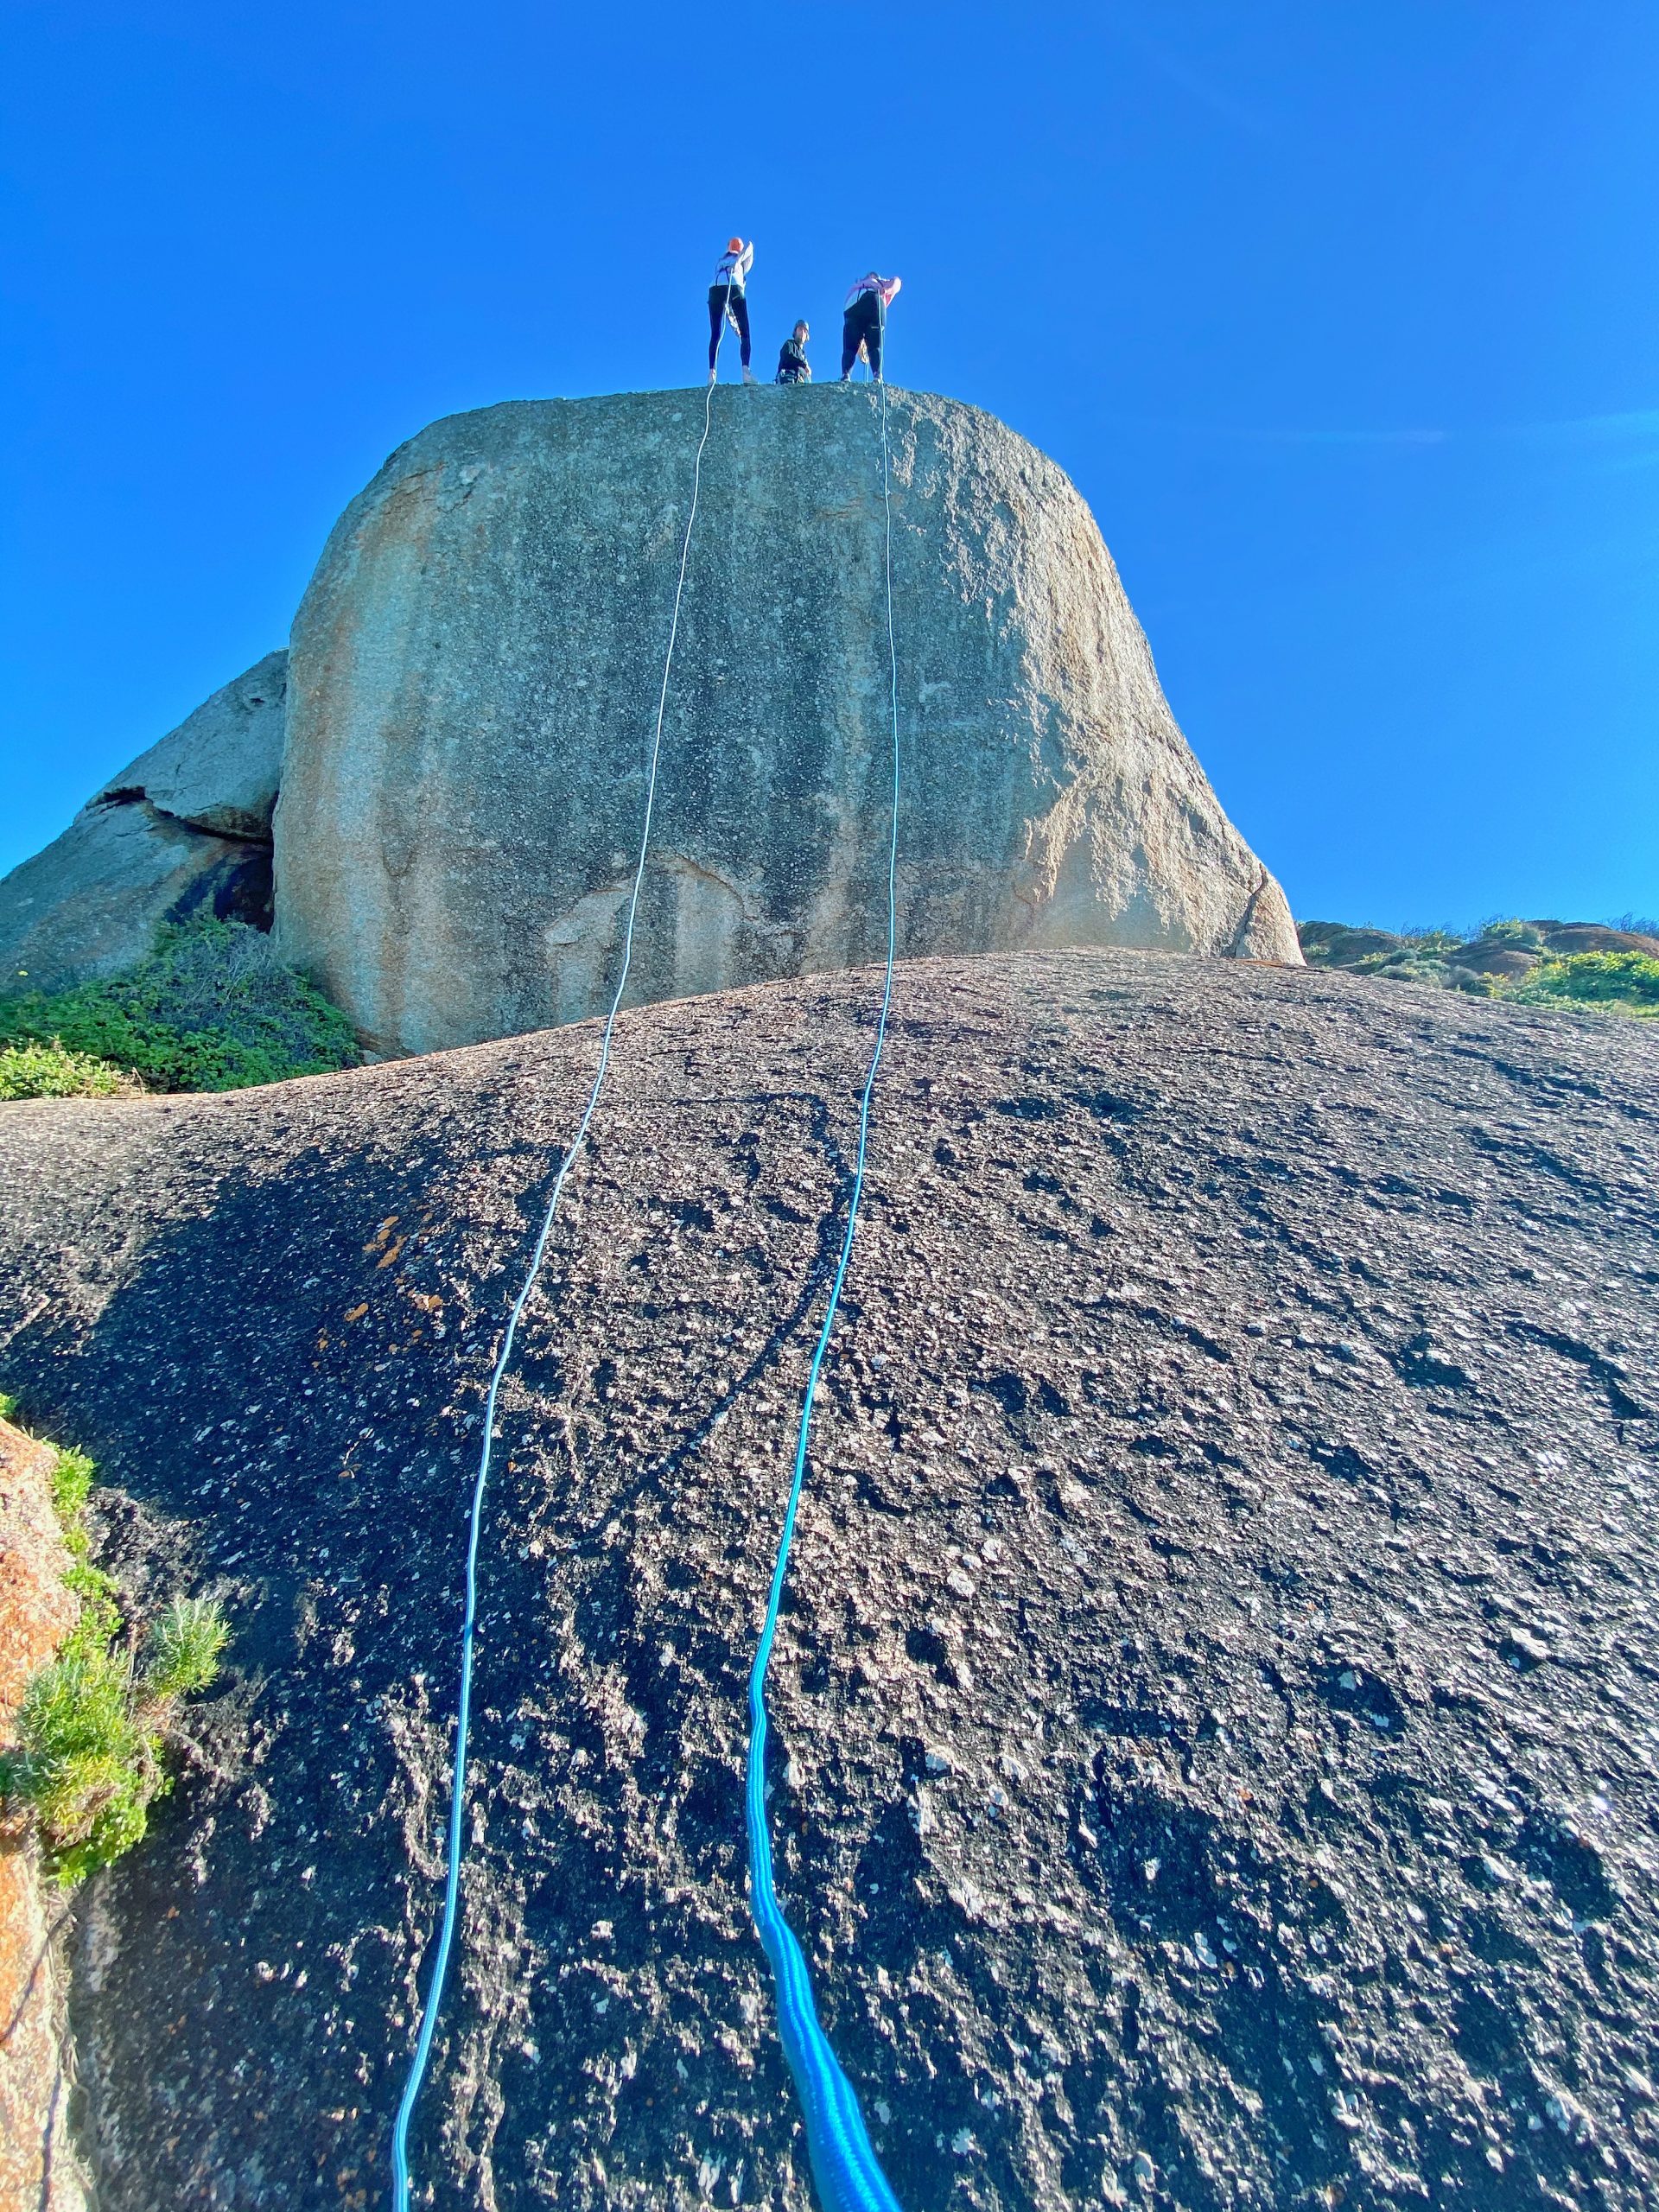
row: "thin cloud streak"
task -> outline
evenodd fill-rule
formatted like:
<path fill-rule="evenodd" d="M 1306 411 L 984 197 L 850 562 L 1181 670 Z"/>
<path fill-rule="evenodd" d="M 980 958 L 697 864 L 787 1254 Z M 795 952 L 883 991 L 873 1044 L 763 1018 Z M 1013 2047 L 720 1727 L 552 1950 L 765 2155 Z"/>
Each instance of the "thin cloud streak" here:
<path fill-rule="evenodd" d="M 1325 428 L 1198 423 L 1156 417 L 1115 416 L 1110 418 L 1122 427 L 1185 437 L 1259 445 L 1413 449 L 1439 446 L 1452 442 L 1453 433 L 1433 428 L 1400 429 Z"/>
<path fill-rule="evenodd" d="M 1659 446 L 1659 409 L 1646 409 L 1548 423 L 1507 426 L 1497 435 L 1541 444 L 1604 447 L 1611 444 L 1646 441 Z"/>
<path fill-rule="evenodd" d="M 1171 82 L 1211 111 L 1256 139 L 1273 143 L 1277 134 L 1264 118 L 1195 68 L 1135 19 L 1128 8 L 1121 5 L 1108 11 L 1103 19 L 1107 27 Z"/>
<path fill-rule="evenodd" d="M 1659 462 L 1659 408 L 1531 423 L 1480 425 L 1457 430 L 1427 427 L 1389 429 L 1205 423 L 1158 417 L 1118 416 L 1112 418 L 1124 429 L 1236 444 L 1279 447 L 1412 450 L 1494 442 L 1524 445 L 1545 451 L 1598 457 L 1615 468 L 1644 467 Z"/>

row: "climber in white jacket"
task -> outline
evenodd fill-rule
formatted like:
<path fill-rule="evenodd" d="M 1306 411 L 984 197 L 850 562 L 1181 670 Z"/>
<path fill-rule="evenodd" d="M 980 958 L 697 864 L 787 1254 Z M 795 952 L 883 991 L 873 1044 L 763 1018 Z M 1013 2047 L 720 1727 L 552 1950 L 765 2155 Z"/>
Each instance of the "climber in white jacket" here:
<path fill-rule="evenodd" d="M 722 317 L 728 315 L 739 334 L 743 381 L 750 385 L 756 381 L 751 369 L 751 340 L 745 285 L 754 256 L 754 244 L 734 236 L 718 262 L 708 297 L 709 318 L 709 382 L 715 383 Z"/>

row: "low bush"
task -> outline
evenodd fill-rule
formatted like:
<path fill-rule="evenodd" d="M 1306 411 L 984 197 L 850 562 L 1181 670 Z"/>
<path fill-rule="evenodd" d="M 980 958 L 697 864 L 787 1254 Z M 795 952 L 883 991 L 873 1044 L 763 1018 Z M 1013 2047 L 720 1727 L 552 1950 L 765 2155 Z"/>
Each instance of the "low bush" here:
<path fill-rule="evenodd" d="M 35 1674 L 27 1687 L 18 1717 L 19 1751 L 7 1757 L 3 1777 L 7 1796 L 27 1806 L 35 1823 L 48 1871 L 70 1885 L 123 1854 L 145 1834 L 149 1804 L 168 1786 L 160 1762 L 161 1743 L 137 1718 L 130 1669 L 107 1643 L 102 1649 L 72 1649 Z"/>
<path fill-rule="evenodd" d="M 142 1088 L 129 1072 L 105 1059 L 66 1048 L 59 1038 L 41 1041 L 32 1038 L 0 1046 L 0 1101 L 130 1095 Z"/>
<path fill-rule="evenodd" d="M 102 1064 L 119 1081 L 124 1072 L 156 1090 L 226 1090 L 354 1065 L 360 1058 L 348 1021 L 316 988 L 277 960 L 268 936 L 240 922 L 206 919 L 165 931 L 154 953 L 124 975 L 51 995 L 34 993 L 0 1001 L 0 1047 L 33 1047 Z"/>
<path fill-rule="evenodd" d="M 94 1462 L 79 1451 L 59 1447 L 48 1484 L 73 1563 L 63 1580 L 80 1599 L 79 1617 L 54 1660 L 30 1677 L 18 1711 L 16 1750 L 0 1756 L 0 1798 L 29 1814 L 48 1872 L 71 1886 L 119 1857 L 143 1837 L 149 1806 L 171 1786 L 162 1759 L 178 1699 L 210 1688 L 230 1631 L 216 1601 L 176 1597 L 149 1628 L 143 1669 L 136 1668 L 113 1579 L 92 1564 L 82 1516 L 95 1471 Z M 0 1395 L 0 1414 L 10 1418 L 16 1402 Z"/>
<path fill-rule="evenodd" d="M 1539 950 L 1544 942 L 1542 931 L 1534 924 L 1519 917 L 1491 917 L 1470 933 L 1470 941 L 1504 945 L 1521 950 Z"/>
<path fill-rule="evenodd" d="M 1580 953 L 1540 962 L 1530 976 L 1506 994 L 1521 1003 L 1594 1005 L 1642 1018 L 1659 1017 L 1659 960 L 1635 951 Z"/>

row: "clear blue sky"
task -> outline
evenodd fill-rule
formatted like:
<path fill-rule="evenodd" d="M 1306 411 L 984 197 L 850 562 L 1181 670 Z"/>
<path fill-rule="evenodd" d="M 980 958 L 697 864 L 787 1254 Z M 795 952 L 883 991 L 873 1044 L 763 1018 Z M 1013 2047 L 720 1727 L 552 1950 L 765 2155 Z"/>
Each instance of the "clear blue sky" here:
<path fill-rule="evenodd" d="M 698 376 L 709 260 L 733 229 L 760 241 L 751 298 L 763 353 L 804 312 L 826 370 L 844 284 L 874 262 L 906 277 L 892 332 L 893 378 L 990 408 L 1058 460 L 1092 504 L 1145 625 L 1173 707 L 1234 818 L 1286 883 L 1297 914 L 1408 925 L 1508 912 L 1596 916 L 1659 910 L 1659 16 L 1652 0 L 1154 0 L 569 9 L 560 5 L 10 0 L 0 85 L 5 266 L 0 406 L 7 498 L 0 615 L 1 868 L 46 842 L 97 783 L 281 639 L 333 518 L 393 447 L 433 416 L 506 397 L 690 383 Z"/>

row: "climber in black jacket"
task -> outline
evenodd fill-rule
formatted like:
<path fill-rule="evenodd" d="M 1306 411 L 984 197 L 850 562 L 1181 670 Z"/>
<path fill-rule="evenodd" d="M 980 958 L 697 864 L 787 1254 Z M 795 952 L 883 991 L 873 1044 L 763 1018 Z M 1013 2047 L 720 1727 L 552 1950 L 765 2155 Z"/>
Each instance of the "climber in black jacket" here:
<path fill-rule="evenodd" d="M 811 370 L 805 353 L 805 346 L 810 335 L 809 327 L 804 320 L 797 322 L 791 337 L 781 347 L 775 381 L 782 385 L 811 381 Z"/>
<path fill-rule="evenodd" d="M 853 368 L 861 353 L 866 358 L 872 379 L 880 382 L 882 375 L 882 346 L 887 311 L 902 286 L 899 277 L 883 277 L 873 270 L 857 281 L 849 291 L 844 303 L 841 383 L 849 384 Z"/>

